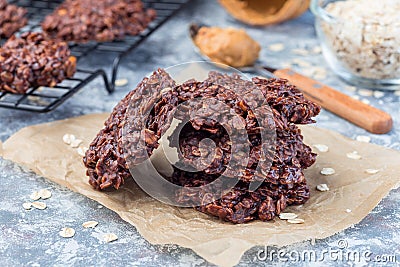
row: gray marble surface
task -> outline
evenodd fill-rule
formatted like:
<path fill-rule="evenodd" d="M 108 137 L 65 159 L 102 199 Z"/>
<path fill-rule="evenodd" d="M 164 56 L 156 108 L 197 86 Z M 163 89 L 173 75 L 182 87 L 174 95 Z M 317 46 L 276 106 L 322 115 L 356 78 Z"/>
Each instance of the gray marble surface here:
<path fill-rule="evenodd" d="M 0 159 L 0 194 L 1 198 L 0 215 L 0 250 L 1 266 L 81 266 L 89 265 L 106 266 L 204 266 L 211 265 L 188 249 L 173 245 L 157 246 L 151 245 L 140 236 L 134 227 L 126 223 L 113 212 L 82 196 L 50 182 L 5 160 Z M 38 114 L 0 109 L 0 140 L 4 141 L 18 130 L 26 126 L 90 113 L 110 111 L 117 102 L 146 75 L 157 67 L 165 67 L 188 61 L 199 60 L 187 35 L 187 24 L 192 21 L 202 21 L 212 25 L 246 27 L 250 35 L 260 42 L 264 48 L 261 54 L 262 61 L 276 67 L 285 66 L 296 57 L 326 68 L 322 55 L 310 55 L 301 57 L 292 53 L 292 49 L 318 46 L 313 25 L 313 17 L 309 12 L 295 20 L 271 27 L 255 28 L 245 26 L 231 19 L 215 1 L 195 0 L 172 20 L 163 26 L 124 61 L 119 76 L 129 79 L 129 84 L 117 90 L 113 95 L 107 95 L 100 80 L 96 80 L 53 112 L 46 114 Z M 392 191 L 371 213 L 358 224 L 351 228 L 323 240 L 309 241 L 283 248 L 287 252 L 300 254 L 310 249 L 321 254 L 324 250 L 335 249 L 345 241 L 348 245 L 348 249 L 359 252 L 370 251 L 374 255 L 397 255 L 397 261 L 400 261 L 400 209 L 398 205 L 400 198 L 400 189 Z M 319 116 L 317 126 L 332 129 L 352 138 L 358 135 L 366 135 L 371 137 L 373 143 L 400 150 L 399 126 L 400 114 L 400 96 L 387 91 L 382 98 L 360 96 L 373 105 L 391 113 L 394 119 L 394 128 L 391 133 L 384 135 L 373 135 L 325 111 Z M 53 192 L 53 197 L 47 200 L 48 209 L 42 211 L 34 210 L 27 212 L 20 206 L 29 199 L 30 192 L 46 187 Z M 286 265 L 275 257 L 273 261 L 257 258 L 258 253 L 262 247 L 257 247 L 246 252 L 238 266 Z M 327 257 L 323 262 L 288 262 L 295 266 L 310 266 L 375 265 L 379 263 L 339 260 Z M 79 230 L 73 239 L 63 239 L 58 236 L 59 229 L 65 226 L 81 229 L 81 223 L 89 219 L 99 221 L 100 225 L 93 230 Z M 112 55 L 101 55 L 88 58 L 83 65 L 104 67 L 109 70 Z M 322 81 L 353 96 L 358 93 L 344 90 L 345 84 L 328 71 L 328 77 Z M 109 245 L 102 241 L 102 234 L 114 231 L 120 238 Z M 272 43 L 285 43 L 286 49 L 278 53 L 269 51 L 266 46 Z M 297 71 L 302 72 L 301 66 L 293 66 Z M 269 250 L 278 249 L 270 246 Z"/>

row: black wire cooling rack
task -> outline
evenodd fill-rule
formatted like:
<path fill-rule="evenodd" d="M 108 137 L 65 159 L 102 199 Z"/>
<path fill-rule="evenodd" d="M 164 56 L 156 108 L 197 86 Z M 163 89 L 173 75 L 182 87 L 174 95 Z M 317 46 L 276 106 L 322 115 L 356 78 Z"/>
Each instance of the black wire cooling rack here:
<path fill-rule="evenodd" d="M 123 58 L 143 42 L 149 36 L 180 10 L 189 0 L 142 0 L 146 8 L 154 8 L 157 12 L 157 16 L 155 20 L 149 24 L 148 28 L 140 34 L 136 36 L 127 36 L 124 40 L 111 42 L 91 42 L 83 44 L 70 43 L 71 52 L 77 59 L 77 63 L 78 67 L 74 77 L 65 80 L 53 87 L 45 87 L 31 88 L 23 95 L 18 95 L 5 92 L 0 92 L 0 107 L 14 109 L 38 112 L 48 112 L 53 110 L 64 102 L 74 94 L 96 78 L 101 77 L 104 82 L 105 88 L 111 94 L 115 89 L 115 83 L 120 63 Z M 28 25 L 22 28 L 19 32 L 34 31 L 41 31 L 40 24 L 44 17 L 53 11 L 63 0 L 57 0 L 49 1 L 47 0 L 9 0 L 8 2 L 28 9 Z M 85 57 L 95 52 L 110 52 L 117 53 L 112 63 L 111 76 L 109 80 L 104 70 L 100 69 L 95 69 L 86 70 L 79 68 L 79 64 Z M 0 40 L 1 45 L 6 40 Z"/>

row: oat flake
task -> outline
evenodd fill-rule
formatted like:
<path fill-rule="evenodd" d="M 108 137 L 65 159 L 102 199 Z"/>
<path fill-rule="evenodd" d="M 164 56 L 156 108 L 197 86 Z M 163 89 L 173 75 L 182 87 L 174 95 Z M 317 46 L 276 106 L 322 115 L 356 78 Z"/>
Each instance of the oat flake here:
<path fill-rule="evenodd" d="M 371 140 L 372 139 L 368 136 L 364 136 L 360 135 L 356 137 L 356 140 L 360 142 L 362 142 L 369 143 Z"/>
<path fill-rule="evenodd" d="M 38 193 L 39 193 L 41 199 L 47 199 L 51 197 L 52 195 L 52 194 L 49 190 L 45 189 L 40 189 Z"/>
<path fill-rule="evenodd" d="M 73 228 L 65 227 L 64 228 L 63 227 L 59 233 L 59 235 L 65 238 L 70 238 L 74 236 L 75 234 L 75 230 Z"/>
<path fill-rule="evenodd" d="M 285 220 L 294 219 L 298 217 L 298 215 L 294 213 L 281 213 L 280 212 L 279 217 L 281 220 Z"/>
<path fill-rule="evenodd" d="M 40 195 L 38 191 L 35 191 L 30 195 L 30 199 L 35 200 L 39 200 L 40 199 Z"/>
<path fill-rule="evenodd" d="M 22 205 L 25 210 L 30 210 L 32 206 L 33 205 L 29 202 L 25 202 L 27 203 L 23 203 Z"/>
<path fill-rule="evenodd" d="M 117 79 L 115 82 L 115 86 L 120 87 L 124 86 L 128 84 L 128 79 L 124 78 L 122 79 Z"/>
<path fill-rule="evenodd" d="M 274 52 L 279 52 L 284 50 L 285 48 L 284 44 L 282 43 L 274 43 L 276 44 L 272 44 L 268 46 L 268 49 Z"/>
<path fill-rule="evenodd" d="M 352 210 L 350 209 L 346 209 L 347 214 L 348 213 L 352 212 Z"/>
<path fill-rule="evenodd" d="M 111 242 L 112 242 L 118 239 L 118 236 L 113 233 L 108 233 L 104 235 L 104 241 L 108 243 Z"/>
<path fill-rule="evenodd" d="M 380 98 L 384 97 L 385 95 L 385 93 L 381 91 L 374 91 L 373 96 L 374 94 L 374 97 L 379 99 Z"/>
<path fill-rule="evenodd" d="M 68 145 L 69 145 L 76 139 L 74 135 L 70 134 L 65 134 L 63 137 L 63 142 Z"/>
<path fill-rule="evenodd" d="M 294 224 L 303 224 L 304 222 L 304 220 L 299 218 L 295 218 L 297 219 L 291 219 L 287 220 L 289 223 Z"/>
<path fill-rule="evenodd" d="M 98 222 L 96 221 L 88 221 L 86 222 L 85 222 L 81 225 L 85 228 L 95 228 L 98 224 Z"/>
<path fill-rule="evenodd" d="M 35 208 L 41 210 L 43 210 L 47 208 L 47 205 L 45 203 L 41 202 L 32 202 L 31 205 Z"/>
<path fill-rule="evenodd" d="M 377 169 L 366 169 L 365 172 L 369 174 L 376 174 L 380 171 Z"/>
<path fill-rule="evenodd" d="M 357 151 L 352 151 L 354 152 L 347 153 L 346 156 L 351 159 L 360 160 L 362 158 L 361 155 L 359 155 Z"/>
<path fill-rule="evenodd" d="M 326 175 L 327 176 L 335 174 L 335 170 L 332 168 L 323 168 L 320 173 L 323 175 Z"/>
<path fill-rule="evenodd" d="M 320 184 L 316 186 L 316 189 L 319 191 L 324 192 L 329 191 L 329 186 L 328 188 L 327 184 Z"/>
<path fill-rule="evenodd" d="M 373 91 L 372 91 L 368 89 L 359 89 L 358 92 L 359 95 L 367 97 L 367 96 L 371 96 L 373 95 Z"/>
<path fill-rule="evenodd" d="M 71 145 L 72 148 L 78 148 L 83 141 L 84 140 L 78 139 L 76 139 L 72 141 L 70 145 Z"/>

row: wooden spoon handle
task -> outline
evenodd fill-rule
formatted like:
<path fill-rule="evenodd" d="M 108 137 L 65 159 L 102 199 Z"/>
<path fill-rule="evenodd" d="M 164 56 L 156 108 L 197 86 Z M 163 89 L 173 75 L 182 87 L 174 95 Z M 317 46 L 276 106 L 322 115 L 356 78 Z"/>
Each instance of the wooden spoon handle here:
<path fill-rule="evenodd" d="M 303 91 L 306 97 L 311 100 L 320 105 L 324 108 L 341 117 L 361 127 L 374 134 L 384 134 L 388 132 L 392 129 L 393 122 L 391 116 L 387 113 L 357 100 L 330 87 L 312 79 L 297 73 L 289 69 L 284 69 L 273 72 L 277 77 L 286 79 Z"/>

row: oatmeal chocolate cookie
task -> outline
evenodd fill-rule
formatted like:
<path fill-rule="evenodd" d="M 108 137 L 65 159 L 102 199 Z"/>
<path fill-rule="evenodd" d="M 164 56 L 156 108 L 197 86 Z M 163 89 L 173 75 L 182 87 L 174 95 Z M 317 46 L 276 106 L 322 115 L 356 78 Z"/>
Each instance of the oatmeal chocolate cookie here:
<path fill-rule="evenodd" d="M 209 192 L 202 191 L 198 192 L 191 190 L 191 188 L 205 185 L 214 182 L 213 187 L 221 187 L 221 181 L 214 181 L 219 176 L 196 173 L 196 174 L 184 172 L 175 169 L 171 178 L 167 178 L 172 182 L 184 187 L 176 192 L 176 198 L 179 204 L 190 205 L 193 203 L 204 203 L 203 205 L 197 206 L 193 204 L 195 209 L 204 213 L 218 217 L 223 220 L 235 223 L 244 223 L 252 220 L 259 219 L 263 221 L 272 220 L 282 212 L 287 206 L 304 204 L 310 198 L 309 189 L 304 178 L 299 183 L 286 184 L 275 184 L 264 182 L 254 191 L 249 191 L 248 184 L 244 182 L 240 182 L 228 191 L 223 193 L 219 199 L 215 199 Z"/>
<path fill-rule="evenodd" d="M 47 39 L 42 33 L 28 33 L 21 34 L 21 37 L 12 36 L 0 49 L 0 91 L 4 91 L 19 94 L 23 94 L 30 88 L 40 86 L 54 86 L 61 81 L 74 75 L 76 68 L 76 59 L 70 55 L 70 51 L 66 42 L 59 42 Z"/>
<path fill-rule="evenodd" d="M 159 146 L 158 141 L 170 126 L 173 118 L 185 121 L 179 136 L 170 136 L 170 143 L 174 143 L 182 153 L 185 160 L 194 162 L 202 156 L 200 142 L 205 138 L 213 140 L 215 144 L 215 151 L 204 151 L 212 156 L 202 158 L 207 161 L 201 171 L 193 172 L 182 171 L 174 167 L 174 174 L 166 179 L 183 187 L 175 193 L 178 202 L 187 205 L 193 203 L 205 203 L 199 206 L 192 205 L 198 210 L 234 223 L 241 223 L 256 219 L 271 220 L 288 205 L 304 203 L 310 196 L 303 170 L 314 163 L 316 155 L 304 144 L 302 135 L 295 123 L 307 124 L 313 122 L 312 118 L 319 113 L 320 107 L 306 100 L 296 88 L 287 84 L 286 80 L 268 79 L 255 79 L 251 82 L 242 80 L 239 76 L 232 76 L 211 72 L 206 80 L 202 82 L 190 80 L 180 85 L 176 84 L 164 70 L 159 70 L 144 80 L 118 104 L 100 132 L 92 143 L 84 158 L 84 163 L 88 169 L 89 182 L 94 188 L 102 190 L 112 187 L 118 189 L 130 175 L 128 166 L 139 164 Z M 225 178 L 231 180 L 235 175 L 240 181 L 230 192 L 224 193 L 221 199 L 211 199 L 207 192 L 191 193 L 191 187 L 205 185 L 222 176 L 214 186 L 219 187 Z M 250 157 L 243 155 L 239 144 L 239 149 L 234 151 L 227 128 L 231 129 L 243 128 L 248 133 L 240 140 L 234 140 L 240 144 L 248 143 L 250 149 Z M 267 144 L 261 138 L 261 126 L 274 131 L 276 138 L 272 148 L 275 153 L 265 154 L 260 148 Z M 246 167 L 232 168 L 229 163 L 243 157 L 249 158 Z M 261 181 L 261 186 L 253 192 L 248 189 L 254 180 Z M 241 123 L 223 116 L 233 111 Z M 247 103 L 260 108 L 262 115 L 254 113 Z M 190 116 L 196 110 L 202 110 L 201 117 L 194 118 Z M 218 103 L 223 103 L 230 111 L 224 111 Z M 256 168 L 260 168 L 261 172 L 254 179 Z M 265 166 L 266 159 L 270 159 L 272 166 Z M 145 137 L 143 142 L 139 142 L 141 135 Z M 196 98 L 202 98 L 201 102 L 196 102 Z M 128 135 L 122 134 L 128 128 Z M 123 151 L 128 146 L 129 151 Z"/>
<path fill-rule="evenodd" d="M 87 42 L 93 40 L 101 42 L 125 39 L 123 38 L 127 35 L 137 35 L 141 33 L 156 16 L 156 11 L 152 9 L 146 10 L 140 0 L 65 0 L 54 12 L 46 17 L 42 23 L 43 30 L 52 37 L 66 41 L 83 42 Z"/>
<path fill-rule="evenodd" d="M 0 38 L 9 38 L 14 33 L 27 24 L 27 18 L 25 17 L 27 10 L 21 7 L 15 6 L 17 5 L 8 4 L 6 0 L 0 0 Z"/>

